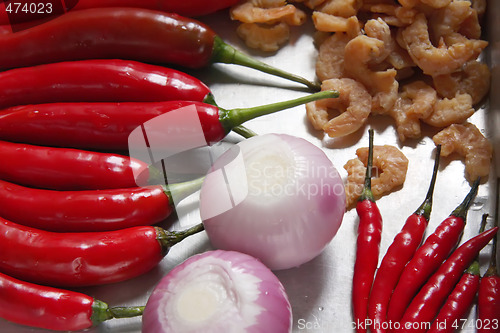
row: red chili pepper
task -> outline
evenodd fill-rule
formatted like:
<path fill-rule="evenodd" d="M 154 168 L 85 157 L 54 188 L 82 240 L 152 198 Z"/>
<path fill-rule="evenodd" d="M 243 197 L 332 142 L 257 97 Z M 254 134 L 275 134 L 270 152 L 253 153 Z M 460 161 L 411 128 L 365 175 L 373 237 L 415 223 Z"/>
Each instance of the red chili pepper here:
<path fill-rule="evenodd" d="M 107 304 L 82 293 L 45 286 L 38 285 L 16 279 L 4 274 L 0 273 L 0 318 L 22 325 L 60 331 L 75 331 L 90 328 L 112 318 L 127 318 L 141 315 L 144 307 L 116 307 L 109 308 Z"/>
<path fill-rule="evenodd" d="M 498 236 L 493 240 L 493 245 L 488 269 L 480 281 L 478 296 L 478 315 L 476 325 L 478 333 L 482 333 L 486 332 L 491 333 L 496 332 L 496 333 L 500 332 L 500 275 L 497 268 L 497 248 Z M 500 182 L 497 178 L 497 192 L 496 199 L 498 199 Z M 498 226 L 498 205 L 496 208 L 495 217 Z"/>
<path fill-rule="evenodd" d="M 410 260 L 421 243 L 431 214 L 433 194 L 438 171 L 441 146 L 437 145 L 436 156 L 430 185 L 424 201 L 416 211 L 408 217 L 402 229 L 395 237 L 384 256 L 376 274 L 369 300 L 368 315 L 372 323 L 370 328 L 372 333 L 381 333 L 386 332 L 393 325 L 387 321 L 387 309 L 393 291 L 405 266 Z"/>
<path fill-rule="evenodd" d="M 432 321 L 445 301 L 452 291 L 461 277 L 465 269 L 472 263 L 479 253 L 495 236 L 500 228 L 494 227 L 470 239 L 455 250 L 451 255 L 430 278 L 414 298 L 404 314 L 400 324 L 401 328 L 400 332 L 424 332 L 428 330 Z"/>
<path fill-rule="evenodd" d="M 431 328 L 427 333 L 451 333 L 462 326 L 465 323 L 462 321 L 464 317 L 470 309 L 474 301 L 479 288 L 480 272 L 480 265 L 477 257 L 464 273 L 440 310 L 433 322 Z M 484 213 L 480 233 L 484 231 L 488 215 Z"/>
<path fill-rule="evenodd" d="M 242 53 L 222 41 L 211 28 L 196 20 L 152 10 L 131 8 L 98 8 L 70 12 L 32 28 L 15 33 L 0 35 L 0 49 L 9 51 L 0 53 L 0 70 L 71 60 L 115 58 L 135 60 L 148 63 L 163 64 L 173 64 L 191 68 L 202 68 L 213 62 L 230 63 L 249 67 L 304 84 L 312 89 L 319 90 L 319 85 L 303 78 L 265 64 Z"/>
<path fill-rule="evenodd" d="M 207 143 L 212 144 L 218 142 L 224 138 L 230 130 L 246 121 L 260 116 L 296 106 L 320 99 L 338 97 L 338 92 L 330 91 L 324 91 L 308 95 L 289 101 L 275 103 L 252 108 L 225 110 L 212 105 L 199 102 L 183 101 L 176 101 L 141 103 L 64 103 L 29 105 L 14 107 L 0 111 L 0 139 L 9 141 L 20 142 L 52 146 L 60 146 L 104 150 L 127 150 L 129 136 L 131 132 L 153 118 L 181 108 L 190 108 L 197 116 L 196 123 L 191 123 L 184 121 L 172 124 L 170 129 L 188 135 L 194 131 L 199 134 L 198 129 L 203 132 Z"/>
<path fill-rule="evenodd" d="M 169 248 L 187 237 L 203 230 L 202 223 L 184 231 L 172 232 L 158 227 L 148 226 L 137 227 L 105 232 L 63 233 L 44 231 L 20 225 L 0 218 L 0 271 L 13 277 L 35 283 L 60 287 L 75 287 L 99 285 L 127 280 L 145 273 L 155 267 L 168 252 Z"/>
<path fill-rule="evenodd" d="M 366 332 L 367 330 L 364 324 L 367 318 L 368 302 L 370 292 L 376 268 L 378 264 L 379 248 L 381 238 L 382 226 L 382 217 L 376 204 L 371 189 L 371 182 L 373 154 L 373 130 L 369 129 L 369 150 L 364 189 L 356 205 L 356 209 L 359 219 L 355 267 L 354 265 L 353 286 L 352 297 L 354 322 L 359 323 L 356 329 L 357 332 Z"/>
<path fill-rule="evenodd" d="M 429 235 L 422 246 L 418 248 L 413 257 L 405 267 L 400 277 L 392 295 L 389 304 L 387 316 L 388 320 L 393 323 L 400 321 L 407 307 L 420 288 L 432 274 L 433 274 L 456 247 L 462 234 L 466 221 L 467 212 L 477 192 L 479 184 L 479 178 L 473 185 L 470 191 L 462 203 L 443 221 L 438 225 L 433 234 Z"/>
<path fill-rule="evenodd" d="M 63 2 L 65 12 L 73 11 L 92 8 L 113 7 L 124 7 L 148 9 L 176 13 L 183 16 L 194 17 L 210 14 L 229 7 L 237 3 L 239 0 L 192 0 L 188 1 L 178 0 L 143 0 L 139 1 L 135 0 L 78 0 L 73 7 L 69 7 Z M 9 24 L 6 8 L 3 2 L 0 5 L 0 24 Z M 29 20 L 38 16 L 34 15 L 27 15 L 22 19 Z"/>
<path fill-rule="evenodd" d="M 201 187 L 202 178 L 193 181 L 165 186 L 159 185 L 153 186 L 118 189 L 78 191 L 59 191 L 29 188 L 0 180 L 0 216 L 19 224 L 44 230 L 61 232 L 104 231 L 121 229 L 136 226 L 153 225 L 165 220 L 174 210 L 173 195 L 178 200 L 194 192 Z"/>
<path fill-rule="evenodd" d="M 173 100 L 180 100 L 213 102 L 213 97 L 208 87 L 198 79 L 179 71 L 163 67 L 131 61 L 113 59 L 109 60 L 102 60 L 98 59 L 56 63 L 16 69 L 0 72 L 0 108 L 20 105 L 59 102 L 155 102 Z"/>
<path fill-rule="evenodd" d="M 0 179 L 25 186 L 57 190 L 89 190 L 108 189 L 129 188 L 148 183 L 150 176 L 148 165 L 141 161 L 130 157 L 112 153 L 105 153 L 73 149 L 38 146 L 0 141 Z M 139 175 L 137 181 L 133 175 Z"/>

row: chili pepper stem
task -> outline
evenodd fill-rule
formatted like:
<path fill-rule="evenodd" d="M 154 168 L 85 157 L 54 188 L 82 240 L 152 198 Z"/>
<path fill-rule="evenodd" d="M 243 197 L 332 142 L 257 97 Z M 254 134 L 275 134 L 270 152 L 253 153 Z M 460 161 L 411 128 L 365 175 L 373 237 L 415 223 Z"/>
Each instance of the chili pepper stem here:
<path fill-rule="evenodd" d="M 320 83 L 312 82 L 304 78 L 294 74 L 292 74 L 259 61 L 241 52 L 224 42 L 220 37 L 216 36 L 214 42 L 214 51 L 212 57 L 212 61 L 222 63 L 239 65 L 251 68 L 273 75 L 306 85 L 306 86 L 315 91 L 320 91 Z"/>
<path fill-rule="evenodd" d="M 245 138 L 248 138 L 259 135 L 250 129 L 241 125 L 233 128 L 232 131 L 240 135 Z"/>
<path fill-rule="evenodd" d="M 437 145 L 436 150 L 436 155 L 431 182 L 428 191 L 424 200 L 420 207 L 416 210 L 414 214 L 422 216 L 429 221 L 432 208 L 433 194 L 435 186 L 440 159 L 441 145 Z"/>
<path fill-rule="evenodd" d="M 187 197 L 193 193 L 197 190 L 200 189 L 205 177 L 201 177 L 193 180 L 180 183 L 170 184 L 164 187 L 164 193 L 168 196 L 170 203 L 174 204 L 173 200 L 174 196 L 177 201 L 179 201 Z"/>
<path fill-rule="evenodd" d="M 461 218 L 465 220 L 468 211 L 470 206 L 472 203 L 477 193 L 479 184 L 480 182 L 480 178 L 478 178 L 474 183 L 470 191 L 463 201 L 451 214 L 453 216 Z"/>
<path fill-rule="evenodd" d="M 92 311 L 91 320 L 94 325 L 95 326 L 107 320 L 115 318 L 129 318 L 143 315 L 144 306 L 134 307 L 115 307 L 111 308 L 105 303 L 101 301 L 94 299 L 92 306 Z"/>
<path fill-rule="evenodd" d="M 369 146 L 367 166 L 366 171 L 363 190 L 359 198 L 359 202 L 360 201 L 366 200 L 375 201 L 371 188 L 372 169 L 373 163 L 373 141 L 374 133 L 373 129 L 369 129 Z"/>
<path fill-rule="evenodd" d="M 157 239 L 160 243 L 164 255 L 169 251 L 170 247 L 180 242 L 186 238 L 190 236 L 200 232 L 204 230 L 204 225 L 201 223 L 185 230 L 179 231 L 167 231 L 159 227 L 155 227 L 157 234 Z"/>
<path fill-rule="evenodd" d="M 327 90 L 297 98 L 292 100 L 285 101 L 249 108 L 241 108 L 226 110 L 220 108 L 220 120 L 224 128 L 228 131 L 244 123 L 245 122 L 258 117 L 301 105 L 321 99 L 332 98 L 336 98 L 339 96 L 339 92 L 331 90 Z"/>
<path fill-rule="evenodd" d="M 467 269 L 465 272 L 466 273 L 472 274 L 475 275 L 479 275 L 480 273 L 480 264 L 478 258 L 476 258 L 473 262 Z M 479 232 L 480 235 L 483 231 L 484 232 L 486 226 L 488 215 L 489 214 L 483 214 L 482 216 L 482 220 Z"/>

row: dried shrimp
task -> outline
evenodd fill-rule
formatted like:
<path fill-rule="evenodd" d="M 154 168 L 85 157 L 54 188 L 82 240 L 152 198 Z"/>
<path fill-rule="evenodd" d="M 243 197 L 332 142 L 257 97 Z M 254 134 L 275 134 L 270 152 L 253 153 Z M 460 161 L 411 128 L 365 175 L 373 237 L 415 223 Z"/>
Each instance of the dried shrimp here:
<path fill-rule="evenodd" d="M 463 124 L 453 124 L 436 134 L 433 139 L 436 145 L 440 144 L 442 146 L 441 151 L 441 156 L 447 156 L 456 152 L 465 158 L 465 166 L 466 176 L 469 181 L 474 181 L 479 177 L 487 177 L 490 170 L 490 163 L 492 156 L 492 145 L 483 135 L 476 126 L 470 123 Z"/>
<path fill-rule="evenodd" d="M 346 33 L 335 33 L 326 39 L 319 47 L 318 56 L 316 63 L 316 74 L 319 80 L 323 81 L 334 78 L 340 78 L 344 77 L 344 51 L 345 47 L 351 38 Z"/>
<path fill-rule="evenodd" d="M 458 93 L 468 93 L 472 98 L 472 104 L 474 105 L 481 101 L 486 96 L 489 91 L 490 85 L 490 78 L 491 74 L 489 68 L 486 64 L 474 60 L 466 63 L 461 70 L 450 74 L 446 74 L 435 76 L 433 78 L 433 83 L 438 93 L 442 96 L 448 98 L 453 98 Z"/>
<path fill-rule="evenodd" d="M 289 40 L 289 25 L 302 25 L 306 19 L 306 14 L 284 0 L 247 0 L 239 3 L 231 8 L 230 13 L 232 19 L 242 22 L 237 31 L 238 36 L 244 40 L 247 46 L 265 51 L 275 51 L 279 49 L 282 44 Z"/>
<path fill-rule="evenodd" d="M 260 25 L 252 23 L 244 23 L 238 26 L 237 33 L 245 42 L 249 47 L 268 52 L 277 51 L 281 45 L 287 42 L 289 38 L 289 26 L 282 22 L 271 26 L 267 25 Z"/>
<path fill-rule="evenodd" d="M 432 75 L 448 74 L 457 70 L 467 62 L 477 56 L 487 45 L 487 41 L 469 39 L 458 34 L 453 34 L 446 37 L 447 45 L 442 37 L 439 46 L 435 47 L 431 42 L 429 35 L 427 20 L 424 14 L 418 14 L 412 24 L 402 30 L 401 35 L 401 39 L 413 60 L 423 71 L 425 74 Z"/>
<path fill-rule="evenodd" d="M 472 99 L 470 95 L 457 93 L 455 97 L 451 99 L 445 98 L 438 100 L 434 105 L 431 115 L 427 118 L 423 119 L 424 122 L 435 127 L 446 127 L 455 123 L 461 123 L 468 119 L 475 111 L 472 105 Z"/>
<path fill-rule="evenodd" d="M 396 147 L 388 145 L 382 146 L 374 146 L 373 155 L 374 176 L 372 179 L 372 191 L 375 198 L 379 198 L 386 193 L 403 184 L 405 180 L 408 166 L 408 160 L 404 154 Z M 368 148 L 364 147 L 356 150 L 357 158 L 349 160 L 344 167 L 348 173 L 346 188 L 346 192 L 347 206 L 350 207 L 356 202 L 360 195 L 363 188 L 365 174 L 368 155 Z"/>
<path fill-rule="evenodd" d="M 315 129 L 322 130 L 331 137 L 339 137 L 348 135 L 356 131 L 364 125 L 370 113 L 371 107 L 371 97 L 362 84 L 354 80 L 346 78 L 334 79 L 327 80 L 322 83 L 322 90 L 337 90 L 340 94 L 338 98 L 326 99 L 320 100 L 306 104 L 307 117 Z M 331 119 L 330 112 L 340 113 L 341 114 Z"/>
<path fill-rule="evenodd" d="M 392 110 L 388 114 L 393 117 L 396 123 L 396 128 L 400 141 L 404 142 L 408 138 L 421 138 L 421 132 L 420 119 L 429 117 L 433 110 L 433 106 L 437 100 L 437 93 L 433 88 L 422 81 L 414 81 L 414 82 L 404 85 L 400 94 Z"/>

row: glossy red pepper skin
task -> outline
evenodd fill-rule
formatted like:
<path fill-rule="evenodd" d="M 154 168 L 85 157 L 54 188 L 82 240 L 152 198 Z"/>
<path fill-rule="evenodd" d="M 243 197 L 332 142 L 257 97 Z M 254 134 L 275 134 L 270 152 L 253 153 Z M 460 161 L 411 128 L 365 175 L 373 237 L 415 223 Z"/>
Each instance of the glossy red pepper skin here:
<path fill-rule="evenodd" d="M 54 233 L 23 226 L 0 218 L 0 271 L 13 277 L 34 283 L 59 287 L 75 287 L 97 285 L 118 282 L 135 277 L 147 272 L 158 264 L 165 254 L 159 241 L 157 228 L 149 226 L 129 228 L 115 231 L 103 232 L 75 233 Z"/>
<path fill-rule="evenodd" d="M 9 321 L 28 326 L 60 331 L 73 331 L 82 330 L 94 326 L 91 318 L 93 311 L 92 306 L 94 302 L 93 298 L 81 293 L 33 284 L 16 279 L 4 274 L 0 273 L 0 317 Z"/>
<path fill-rule="evenodd" d="M 209 1 L 203 0 L 191 0 L 189 1 L 177 0 L 95 0 L 78 0 L 75 6 L 70 8 L 66 6 L 64 9 L 65 12 L 92 8 L 111 7 L 124 7 L 148 9 L 176 13 L 183 16 L 192 17 L 200 16 L 210 14 L 229 7 L 237 3 L 239 0 L 213 0 Z M 9 24 L 9 20 L 5 9 L 5 5 L 2 1 L 0 4 L 0 24 Z M 26 19 L 30 19 L 29 15 Z"/>
<path fill-rule="evenodd" d="M 141 161 L 127 156 L 111 153 L 105 153 L 73 149 L 48 147 L 0 141 L 0 179 L 10 182 L 30 187 L 58 190 L 88 190 L 113 189 L 135 187 L 139 184 L 147 184 L 149 177 L 148 165 Z M 136 182 L 135 174 L 139 175 Z"/>
<path fill-rule="evenodd" d="M 433 233 L 427 237 L 425 241 L 416 251 L 412 258 L 405 267 L 395 288 L 388 306 L 387 319 L 391 322 L 399 322 L 412 299 L 430 276 L 436 271 L 446 258 L 450 255 L 457 245 L 463 232 L 466 222 L 466 215 L 472 201 L 476 194 L 479 183 L 477 180 L 471 190 L 462 203 L 456 208 L 452 214 L 438 225 Z"/>
<path fill-rule="evenodd" d="M 10 51 L 0 53 L 0 70 L 71 60 L 94 59 L 126 59 L 158 64 L 175 64 L 191 68 L 201 68 L 211 63 L 215 45 L 215 32 L 200 22 L 176 14 L 135 8 L 96 8 L 69 12 L 45 23 L 13 34 L 0 34 L 0 49 Z"/>
<path fill-rule="evenodd" d="M 460 320 L 464 319 L 473 304 L 478 291 L 480 278 L 478 274 L 474 274 L 466 272 L 463 275 L 441 309 L 438 315 L 433 322 L 431 328 L 428 333 L 453 333 L 457 328 L 461 327 L 463 322 Z"/>
<path fill-rule="evenodd" d="M 406 264 L 410 261 L 418 247 L 420 246 L 422 240 L 428 223 L 428 220 L 423 215 L 412 214 L 407 220 L 401 231 L 395 237 L 393 242 L 388 249 L 377 271 L 373 284 L 372 291 L 370 295 L 368 316 L 372 321 L 371 331 L 374 333 L 386 332 L 387 322 L 387 313 L 388 307 L 392 293 L 397 284 Z"/>
<path fill-rule="evenodd" d="M 196 108 L 201 128 L 204 133 L 207 143 L 220 142 L 230 130 L 224 128 L 220 120 L 220 110 L 215 106 L 199 102 L 181 101 L 169 101 L 165 102 L 139 103 L 132 102 L 124 103 L 63 103 L 30 105 L 8 108 L 0 112 L 0 140 L 54 146 L 61 146 L 86 149 L 128 151 L 128 139 L 131 132 L 147 121 L 174 110 L 192 105 Z"/>
<path fill-rule="evenodd" d="M 352 298 L 353 300 L 353 312 L 355 322 L 364 323 L 367 316 L 369 297 L 378 263 L 379 251 L 382 229 L 382 217 L 376 203 L 368 199 L 357 202 L 356 208 L 359 218 L 356 258 L 354 269 Z M 357 332 L 365 332 L 368 330 L 362 324 L 357 326 Z"/>
<path fill-rule="evenodd" d="M 478 326 L 478 332 L 481 333 L 485 332 L 492 333 L 496 333 L 500 332 L 500 275 L 492 275 L 490 276 L 485 276 L 481 278 L 478 296 L 478 325 L 480 322 L 481 327 Z"/>
<path fill-rule="evenodd" d="M 136 226 L 152 225 L 160 222 L 167 218 L 174 210 L 172 201 L 162 186 L 154 186 L 90 191 L 57 191 L 29 188 L 0 180 L 0 216 L 20 224 L 40 229 L 61 232 L 103 231 L 114 230 Z"/>
<path fill-rule="evenodd" d="M 179 71 L 163 67 L 132 61 L 111 59 L 107 60 L 92 60 L 72 61 L 12 69 L 0 73 L 0 108 L 4 108 L 21 105 L 59 102 L 154 102 L 174 100 L 203 101 L 211 98 L 210 89 L 203 83 L 194 77 Z"/>
<path fill-rule="evenodd" d="M 396 236 L 384 255 L 376 274 L 373 284 L 370 296 L 368 310 L 368 317 L 373 324 L 370 328 L 372 333 L 385 333 L 390 326 L 387 320 L 387 312 L 390 299 L 405 266 L 411 259 L 422 241 L 430 216 L 432 209 L 433 194 L 437 177 L 440 158 L 441 147 L 439 144 L 436 148 L 436 156 L 431 181 L 424 201 L 414 213 L 408 217 L 402 229 Z"/>
<path fill-rule="evenodd" d="M 426 332 L 426 324 L 431 323 L 442 305 L 457 283 L 465 270 L 473 261 L 478 256 L 480 251 L 494 238 L 498 231 L 499 227 L 494 227 L 474 237 L 463 244 L 454 251 L 449 258 L 445 261 L 420 290 L 407 309 L 400 322 L 401 328 L 400 332 Z"/>

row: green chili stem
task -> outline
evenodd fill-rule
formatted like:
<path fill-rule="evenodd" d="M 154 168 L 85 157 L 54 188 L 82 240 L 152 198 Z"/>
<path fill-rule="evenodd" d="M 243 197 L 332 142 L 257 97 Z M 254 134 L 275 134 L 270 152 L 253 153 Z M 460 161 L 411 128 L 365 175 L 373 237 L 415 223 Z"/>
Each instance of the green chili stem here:
<path fill-rule="evenodd" d="M 466 219 L 467 213 L 477 193 L 480 181 L 479 177 L 474 183 L 470 191 L 463 201 L 451 214 L 451 215 L 456 217 L 461 218 L 465 221 Z"/>
<path fill-rule="evenodd" d="M 233 47 L 225 43 L 220 37 L 216 36 L 214 42 L 214 51 L 212 57 L 212 61 L 222 63 L 239 65 L 251 68 L 276 76 L 280 77 L 303 84 L 315 91 L 320 91 L 320 83 L 312 82 L 302 77 L 287 72 L 264 63 L 249 56 L 239 51 Z"/>
<path fill-rule="evenodd" d="M 244 125 L 240 125 L 233 128 L 232 131 L 240 135 L 245 138 L 249 138 L 255 136 L 259 135 L 258 134 L 248 128 L 243 126 Z"/>
<path fill-rule="evenodd" d="M 363 190 L 359 198 L 359 201 L 369 200 L 371 201 L 375 201 L 371 188 L 371 183 L 373 163 L 373 147 L 374 133 L 373 129 L 369 129 L 369 139 L 368 158 L 365 177 Z"/>
<path fill-rule="evenodd" d="M 168 196 L 170 204 L 174 204 L 173 199 L 175 197 L 176 200 L 179 201 L 187 197 L 201 188 L 203 182 L 205 177 L 201 177 L 196 179 L 189 181 L 178 183 L 171 184 L 164 186 L 164 193 Z"/>
<path fill-rule="evenodd" d="M 115 307 L 111 308 L 105 303 L 101 301 L 94 299 L 92 306 L 92 311 L 91 320 L 94 326 L 95 326 L 107 320 L 115 318 L 129 318 L 138 316 L 142 316 L 145 306 L 131 307 Z"/>
<path fill-rule="evenodd" d="M 171 246 L 172 246 L 180 242 L 186 238 L 190 236 L 200 232 L 204 230 L 204 225 L 201 223 L 185 230 L 179 231 L 168 231 L 164 229 L 159 227 L 155 227 L 157 234 L 157 239 L 162 247 L 162 251 L 163 255 L 167 254 Z"/>
<path fill-rule="evenodd" d="M 438 170 L 440 159 L 441 145 L 436 146 L 436 155 L 434 165 L 431 182 L 427 193 L 424 201 L 420 207 L 416 210 L 414 214 L 422 216 L 427 220 L 429 220 L 432 208 L 433 194 L 435 186 Z"/>
<path fill-rule="evenodd" d="M 261 116 L 266 115 L 301 105 L 321 99 L 332 98 L 336 98 L 340 95 L 337 91 L 327 90 L 297 98 L 292 100 L 285 101 L 249 108 L 240 108 L 227 110 L 219 108 L 220 110 L 220 114 L 219 118 L 223 127 L 228 131 L 250 120 Z"/>

